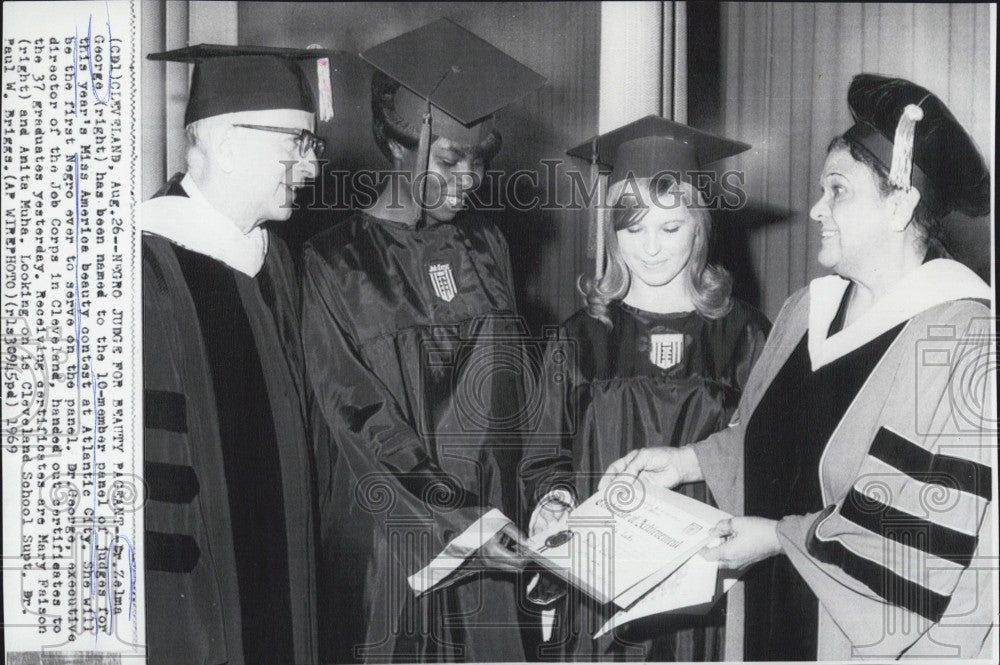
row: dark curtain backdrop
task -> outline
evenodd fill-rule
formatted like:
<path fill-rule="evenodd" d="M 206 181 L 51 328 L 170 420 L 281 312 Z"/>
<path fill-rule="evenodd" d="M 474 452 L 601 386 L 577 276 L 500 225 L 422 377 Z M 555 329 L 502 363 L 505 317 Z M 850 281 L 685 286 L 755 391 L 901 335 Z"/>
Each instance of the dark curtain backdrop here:
<path fill-rule="evenodd" d="M 818 227 L 807 215 L 818 194 L 818 180 L 829 141 L 852 124 L 845 96 L 852 76 L 863 71 L 898 76 L 915 81 L 939 95 L 976 140 L 988 163 L 992 163 L 994 118 L 991 108 L 991 78 L 990 32 L 992 24 L 989 5 L 951 4 L 758 3 L 724 3 L 720 9 L 720 116 L 706 115 L 706 122 L 718 122 L 728 135 L 751 143 L 755 148 L 732 162 L 745 171 L 750 203 L 747 210 L 726 220 L 721 234 L 748 241 L 749 264 L 736 266 L 742 292 L 759 296 L 763 311 L 772 319 L 788 295 L 825 271 L 816 261 L 819 245 Z M 970 220 L 957 217 L 949 221 L 953 233 L 949 243 L 957 255 L 988 278 L 990 268 L 991 220 Z M 689 3 L 689 15 L 700 10 L 699 4 Z M 743 251 L 738 241 L 730 252 Z"/>
<path fill-rule="evenodd" d="M 525 201 L 533 192 L 544 193 L 550 185 L 542 159 L 563 159 L 565 150 L 597 132 L 600 31 L 600 3 L 266 3 L 244 2 L 238 4 L 238 33 L 241 44 L 304 46 L 314 43 L 356 53 L 444 16 L 452 19 L 544 75 L 548 80 L 546 86 L 504 111 L 498 121 L 504 147 L 492 166 L 510 173 L 522 168 L 539 173 L 537 187 L 527 178 L 521 179 L 516 195 Z M 520 309 L 536 332 L 542 325 L 561 322 L 581 305 L 574 288 L 577 276 L 591 265 L 586 257 L 587 213 L 573 210 L 538 210 L 517 213 L 510 205 L 505 213 L 493 215 L 508 239 L 516 278 Z M 319 126 L 329 141 L 330 168 L 345 170 L 384 168 L 387 164 L 371 138 L 370 89 L 371 68 L 358 59 L 346 59 L 334 74 L 335 119 Z M 300 211 L 278 229 L 295 246 L 344 215 L 343 211 Z M 568 198 L 567 178 L 559 177 L 556 182 L 561 201 Z M 576 167 L 567 159 L 565 167 Z"/>

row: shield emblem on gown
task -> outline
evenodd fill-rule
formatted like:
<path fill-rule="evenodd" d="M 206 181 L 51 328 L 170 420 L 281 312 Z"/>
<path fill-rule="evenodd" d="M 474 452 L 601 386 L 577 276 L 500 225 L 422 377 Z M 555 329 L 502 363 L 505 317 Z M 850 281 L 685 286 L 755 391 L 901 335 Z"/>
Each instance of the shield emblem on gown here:
<path fill-rule="evenodd" d="M 659 333 L 650 335 L 650 361 L 662 369 L 667 369 L 681 362 L 683 357 L 684 341 L 684 335 L 680 333 Z"/>
<path fill-rule="evenodd" d="M 457 290 L 452 269 L 450 263 L 436 263 L 430 265 L 428 269 L 429 275 L 434 291 L 438 298 L 446 302 L 451 302 L 455 297 Z"/>

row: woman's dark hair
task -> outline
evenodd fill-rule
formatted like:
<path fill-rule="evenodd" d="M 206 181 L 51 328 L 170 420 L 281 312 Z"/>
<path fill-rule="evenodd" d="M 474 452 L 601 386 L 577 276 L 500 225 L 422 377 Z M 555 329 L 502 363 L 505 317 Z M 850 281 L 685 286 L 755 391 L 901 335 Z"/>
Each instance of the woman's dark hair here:
<path fill-rule="evenodd" d="M 408 150 L 416 150 L 419 142 L 419 130 L 399 118 L 395 111 L 394 98 L 400 84 L 380 71 L 376 71 L 373 75 L 371 85 L 372 130 L 374 139 L 379 149 L 387 158 L 392 159 L 392 154 L 388 144 L 390 140 L 398 143 Z"/>
<path fill-rule="evenodd" d="M 394 141 L 408 150 L 417 150 L 419 142 L 420 129 L 402 119 L 395 110 L 395 96 L 400 86 L 398 82 L 380 71 L 376 71 L 373 75 L 371 85 L 372 130 L 374 139 L 380 151 L 391 161 L 393 156 L 389 146 L 389 141 Z M 469 146 L 470 150 L 488 162 L 498 153 L 502 145 L 500 134 L 494 129 L 478 146 Z"/>
<path fill-rule="evenodd" d="M 940 240 L 944 229 L 940 217 L 933 213 L 922 195 L 914 210 L 911 221 L 918 232 L 918 236 L 923 245 L 925 251 L 929 250 L 937 256 L 950 256 Z M 832 140 L 827 149 L 828 154 L 835 150 L 847 150 L 854 159 L 868 167 L 873 172 L 879 192 L 884 199 L 898 188 L 890 183 L 888 169 L 864 147 L 843 136 L 839 136 Z"/>

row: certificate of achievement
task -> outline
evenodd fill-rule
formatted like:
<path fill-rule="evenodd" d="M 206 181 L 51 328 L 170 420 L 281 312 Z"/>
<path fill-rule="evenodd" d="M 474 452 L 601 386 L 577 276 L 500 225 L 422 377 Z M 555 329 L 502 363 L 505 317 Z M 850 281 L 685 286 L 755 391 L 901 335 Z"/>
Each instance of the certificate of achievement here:
<path fill-rule="evenodd" d="M 567 520 L 537 535 L 529 541 L 530 555 L 535 561 L 602 602 L 611 602 L 621 608 L 628 608 L 671 575 L 708 543 L 710 529 L 718 522 L 729 517 L 726 513 L 689 497 L 638 480 L 630 483 L 617 483 L 589 498 L 573 511 Z"/>

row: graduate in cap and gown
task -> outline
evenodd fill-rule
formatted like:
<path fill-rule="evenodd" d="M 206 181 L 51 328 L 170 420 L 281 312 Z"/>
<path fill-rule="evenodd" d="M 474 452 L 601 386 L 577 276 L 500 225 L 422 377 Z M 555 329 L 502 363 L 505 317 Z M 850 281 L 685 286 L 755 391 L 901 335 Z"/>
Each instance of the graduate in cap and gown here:
<path fill-rule="evenodd" d="M 148 56 L 152 59 L 195 64 L 185 119 L 188 138 L 187 172 L 172 179 L 157 196 L 137 209 L 142 233 L 145 463 L 145 580 L 147 655 L 148 663 L 317 663 L 314 507 L 307 390 L 299 330 L 298 290 L 287 248 L 260 224 L 289 219 L 294 190 L 316 174 L 315 160 L 323 153 L 323 141 L 314 134 L 317 103 L 302 65 L 326 72 L 331 51 L 202 45 Z"/>
<path fill-rule="evenodd" d="M 547 356 L 545 378 L 562 369 L 567 380 L 544 392 L 544 423 L 525 464 L 538 504 L 530 528 L 534 533 L 560 517 L 561 507 L 592 495 L 606 466 L 628 452 L 650 446 L 678 446 L 695 442 L 727 426 L 771 325 L 759 311 L 731 296 L 732 279 L 726 270 L 708 261 L 711 199 L 717 192 L 702 193 L 691 182 L 704 166 L 750 148 L 745 144 L 718 137 L 660 117 L 648 116 L 576 147 L 568 153 L 612 169 L 606 210 L 599 209 L 597 265 L 594 276 L 579 280 L 587 305 L 567 320 Z M 549 642 L 575 660 L 627 659 L 661 661 L 717 661 L 722 655 L 722 607 L 705 616 L 653 617 L 628 624 L 595 641 L 591 636 L 614 612 L 575 591 L 569 595 L 563 618 Z M 684 487 L 685 493 L 702 501 L 711 501 L 703 482 Z"/>
<path fill-rule="evenodd" d="M 937 95 L 909 81 L 861 73 L 851 83 L 847 99 L 856 124 L 830 144 L 820 179 L 822 194 L 810 212 L 822 239 L 819 262 L 836 274 L 817 279 L 787 299 L 746 389 L 731 428 L 682 449 L 646 449 L 612 464 L 603 484 L 624 473 L 668 486 L 704 479 L 721 508 L 739 517 L 719 523 L 714 532 L 726 541 L 704 553 L 730 569 L 745 568 L 745 606 L 730 592 L 726 660 L 794 660 L 927 657 L 989 660 L 996 613 L 993 604 L 996 516 L 992 498 L 996 459 L 995 334 L 990 317 L 991 288 L 965 266 L 948 258 L 938 239 L 943 218 L 952 211 L 981 216 L 991 211 L 988 168 L 972 140 Z"/>
<path fill-rule="evenodd" d="M 507 245 L 497 226 L 468 210 L 467 199 L 502 143 L 492 115 L 544 83 L 544 78 L 453 22 L 442 19 L 365 51 L 361 56 L 377 69 L 372 80 L 373 137 L 391 163 L 393 174 L 372 207 L 359 211 L 310 241 L 304 251 L 303 336 L 309 376 L 336 443 L 336 450 L 318 460 L 332 469 L 326 476 L 342 479 L 319 488 L 324 525 L 323 560 L 336 568 L 329 595 L 340 608 L 331 613 L 331 629 L 341 633 L 323 649 L 325 657 L 353 661 L 488 661 L 524 659 L 516 608 L 516 572 L 522 561 L 509 547 L 521 537 L 509 518 L 519 511 L 517 475 L 525 385 L 531 378 L 517 350 L 524 331 L 517 317 Z"/>

